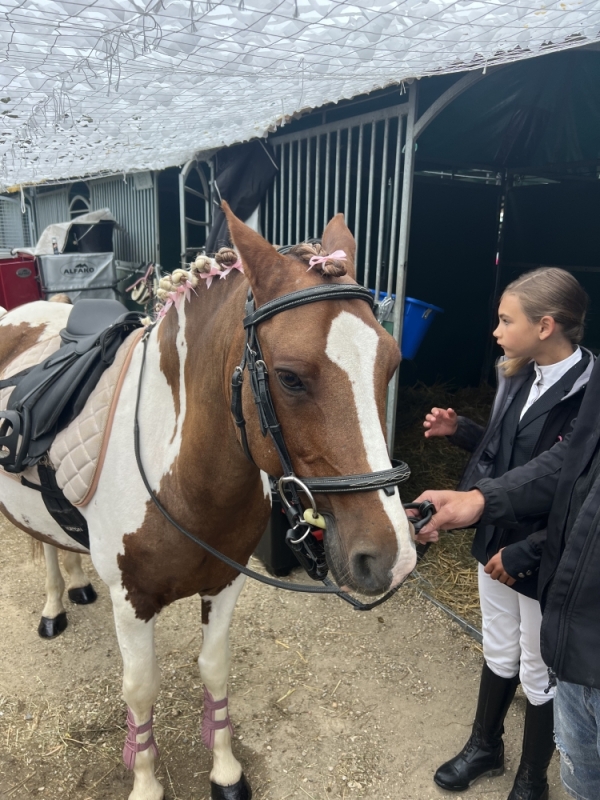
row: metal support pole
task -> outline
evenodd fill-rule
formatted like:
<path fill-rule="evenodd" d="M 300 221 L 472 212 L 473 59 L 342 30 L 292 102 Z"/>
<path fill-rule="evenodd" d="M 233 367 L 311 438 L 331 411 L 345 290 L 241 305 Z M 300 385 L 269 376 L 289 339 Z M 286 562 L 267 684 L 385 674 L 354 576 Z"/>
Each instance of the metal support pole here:
<path fill-rule="evenodd" d="M 153 186 L 154 219 L 154 255 L 153 260 L 155 264 L 160 264 L 160 245 L 159 222 L 159 202 L 158 179 L 158 171 L 152 172 Z"/>
<path fill-rule="evenodd" d="M 189 169 L 190 162 L 188 162 L 181 170 L 178 177 L 179 181 L 179 203 L 180 225 L 180 265 L 184 270 L 186 266 L 186 221 L 185 196 L 185 182 Z"/>
<path fill-rule="evenodd" d="M 417 82 L 409 85 L 409 92 L 404 164 L 402 186 L 402 192 L 398 249 L 394 313 L 393 318 L 393 328 L 394 336 L 400 348 L 402 343 L 402 334 L 407 260 L 408 254 L 414 173 L 414 162 L 415 140 L 414 131 L 416 118 L 417 96 Z M 399 371 L 397 370 L 390 383 L 388 389 L 386 421 L 388 450 L 392 456 L 393 452 L 399 380 Z"/>

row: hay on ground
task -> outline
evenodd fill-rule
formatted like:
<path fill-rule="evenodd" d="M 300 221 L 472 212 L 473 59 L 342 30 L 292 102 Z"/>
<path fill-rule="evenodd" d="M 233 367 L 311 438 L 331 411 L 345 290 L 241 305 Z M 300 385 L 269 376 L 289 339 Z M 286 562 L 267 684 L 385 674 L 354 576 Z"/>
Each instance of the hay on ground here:
<path fill-rule="evenodd" d="M 419 384 L 413 387 L 401 387 L 399 401 L 394 456 L 408 462 L 411 469 L 411 477 L 401 488 L 403 500 L 408 503 L 427 489 L 454 489 L 458 483 L 470 454 L 450 443 L 444 438 L 425 439 L 424 435 L 423 420 L 432 407 L 453 408 L 457 413 L 483 424 L 487 421 L 494 393 L 492 387 L 467 388 L 454 391 L 444 384 L 429 386 Z M 481 624 L 477 585 L 477 563 L 470 553 L 473 530 L 442 533 L 439 543 L 432 545 L 421 559 L 411 581 L 479 629 Z"/>

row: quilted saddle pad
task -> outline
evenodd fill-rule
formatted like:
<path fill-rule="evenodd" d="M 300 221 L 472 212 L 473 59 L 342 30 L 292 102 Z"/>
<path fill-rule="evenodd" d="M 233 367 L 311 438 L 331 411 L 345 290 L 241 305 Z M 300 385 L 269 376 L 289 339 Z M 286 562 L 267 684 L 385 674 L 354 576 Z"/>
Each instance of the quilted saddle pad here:
<path fill-rule="evenodd" d="M 135 345 L 143 336 L 143 329 L 137 329 L 128 336 L 118 350 L 113 363 L 107 368 L 89 397 L 81 413 L 65 428 L 57 434 L 49 450 L 49 460 L 56 472 L 56 481 L 67 499 L 75 506 L 85 506 L 92 498 L 99 478 L 120 391 Z M 57 350 L 61 343 L 60 336 L 56 335 L 36 344 L 13 360 L 2 373 L 1 378 L 8 378 L 27 368 L 38 364 Z M 0 409 L 5 409 L 13 387 L 8 387 L 0 390 Z M 32 476 L 38 471 L 34 468 L 26 470 L 26 477 L 38 484 L 37 476 Z"/>

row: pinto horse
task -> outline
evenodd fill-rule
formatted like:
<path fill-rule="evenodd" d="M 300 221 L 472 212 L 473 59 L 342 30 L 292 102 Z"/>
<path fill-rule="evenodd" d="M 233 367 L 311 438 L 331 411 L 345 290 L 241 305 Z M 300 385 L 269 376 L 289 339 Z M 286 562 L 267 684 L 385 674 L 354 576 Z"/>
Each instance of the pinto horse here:
<path fill-rule="evenodd" d="M 161 800 L 164 792 L 153 771 L 157 751 L 152 730 L 152 710 L 159 691 L 160 677 L 154 646 L 154 628 L 160 610 L 175 600 L 197 594 L 201 595 L 203 642 L 198 664 L 205 687 L 203 742 L 212 749 L 211 796 L 215 800 L 249 800 L 252 792 L 232 751 L 227 699 L 230 620 L 246 576 L 203 550 L 167 522 L 146 488 L 139 465 L 156 500 L 180 526 L 240 565 L 247 564 L 266 526 L 272 506 L 268 475 L 281 476 L 282 468 L 273 439 L 263 434 L 248 379 L 241 386 L 241 405 L 246 425 L 243 437 L 231 414 L 232 376 L 246 348 L 243 321 L 249 288 L 258 311 L 269 302 L 299 290 L 356 285 L 354 278 L 355 242 L 340 213 L 329 222 L 322 237 L 324 253 L 342 252 L 346 269 L 336 277 L 312 268 L 295 255 L 284 255 L 236 218 L 224 203 L 231 234 L 243 268 L 212 284 L 202 280 L 184 301 L 172 305 L 136 348 L 121 390 L 103 468 L 93 501 L 81 509 L 88 523 L 91 557 L 98 573 L 109 588 L 123 664 L 123 696 L 128 708 L 128 733 L 123 757 L 135 776 L 129 800 Z M 386 388 L 401 359 L 396 342 L 375 319 L 368 303 L 338 290 L 336 298 L 284 309 L 261 323 L 258 333 L 272 401 L 295 473 L 303 478 L 370 474 L 391 469 L 383 431 Z M 324 542 L 328 567 L 340 587 L 374 595 L 398 586 L 416 565 L 415 549 L 397 488 L 325 494 L 319 497 L 319 510 L 327 520 Z M 49 516 L 39 494 L 0 472 L 0 509 L 16 525 L 43 542 L 83 552 Z M 21 351 L 64 327 L 66 307 L 36 302 L 8 314 L 0 321 L 0 368 Z M 137 435 L 139 464 L 134 455 Z"/>

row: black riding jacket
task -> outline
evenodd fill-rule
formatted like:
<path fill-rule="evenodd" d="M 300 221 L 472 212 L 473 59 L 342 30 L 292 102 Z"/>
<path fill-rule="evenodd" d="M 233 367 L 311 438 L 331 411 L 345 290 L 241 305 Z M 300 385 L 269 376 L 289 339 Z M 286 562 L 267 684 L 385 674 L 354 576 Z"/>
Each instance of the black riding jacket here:
<path fill-rule="evenodd" d="M 504 358 L 497 365 L 498 386 L 488 424 L 485 428 L 459 415 L 457 433 L 447 438 L 453 443 L 473 452 L 458 486 L 459 490 L 470 489 L 482 477 L 498 477 L 514 467 L 523 465 L 568 435 L 576 418 L 593 365 L 593 355 L 582 348 L 582 358 L 538 399 L 520 419 L 521 411 L 527 399 L 534 377 L 533 363 L 529 364 L 513 376 L 507 378 L 500 366 Z M 547 515 L 541 515 L 538 519 L 525 522 L 510 530 L 482 523 L 478 525 L 472 547 L 472 555 L 484 566 L 501 548 L 504 569 L 517 580 L 512 589 L 533 598 L 537 597 L 537 578 L 541 555 L 546 536 Z"/>
<path fill-rule="evenodd" d="M 600 367 L 596 361 L 573 431 L 567 438 L 525 465 L 510 471 L 498 478 L 481 480 L 476 485 L 485 497 L 485 509 L 480 522 L 512 529 L 521 521 L 548 514 L 547 538 L 543 551 L 539 576 L 539 597 L 543 611 L 541 649 L 544 660 L 561 680 L 600 689 Z"/>

